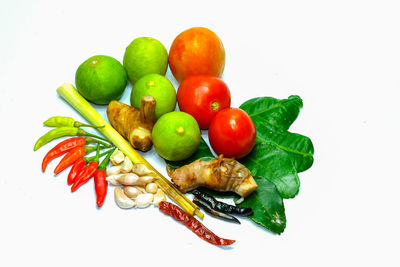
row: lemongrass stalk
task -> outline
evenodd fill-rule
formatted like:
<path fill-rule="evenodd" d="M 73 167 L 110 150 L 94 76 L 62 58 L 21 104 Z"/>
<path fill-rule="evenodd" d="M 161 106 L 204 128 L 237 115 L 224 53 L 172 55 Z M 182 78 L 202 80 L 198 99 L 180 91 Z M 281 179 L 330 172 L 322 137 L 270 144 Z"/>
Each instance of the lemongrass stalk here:
<path fill-rule="evenodd" d="M 66 83 L 57 88 L 57 93 L 90 122 L 95 125 L 105 125 L 101 128 L 96 128 L 100 132 L 120 150 L 127 156 L 128 156 L 133 163 L 142 163 L 157 174 L 160 179 L 156 181 L 160 188 L 174 201 L 178 204 L 190 214 L 193 215 L 195 214 L 202 219 L 204 215 L 197 206 L 175 187 L 146 160 L 113 128 L 92 106 L 89 102 L 85 100 L 73 86 L 72 84 Z"/>

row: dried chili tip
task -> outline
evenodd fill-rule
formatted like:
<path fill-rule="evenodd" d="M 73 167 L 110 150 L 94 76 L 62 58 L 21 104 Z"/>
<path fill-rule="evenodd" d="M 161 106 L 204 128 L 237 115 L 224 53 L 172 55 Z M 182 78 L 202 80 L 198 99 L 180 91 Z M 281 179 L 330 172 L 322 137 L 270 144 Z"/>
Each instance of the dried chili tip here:
<path fill-rule="evenodd" d="M 211 215 L 217 218 L 219 218 L 228 221 L 240 224 L 240 221 L 235 217 L 217 210 L 212 208 L 209 204 L 204 201 L 195 197 L 193 200 L 193 202 L 204 210 Z"/>
<path fill-rule="evenodd" d="M 227 246 L 233 244 L 235 240 L 221 238 L 216 235 L 210 230 L 207 228 L 199 221 L 194 217 L 188 214 L 177 206 L 171 203 L 162 200 L 159 204 L 159 210 L 165 214 L 170 216 L 176 220 L 180 222 L 190 229 L 198 236 L 202 239 L 214 245 L 223 246 Z"/>
<path fill-rule="evenodd" d="M 205 203 L 210 207 L 215 210 L 224 213 L 233 214 L 241 216 L 249 216 L 253 214 L 253 210 L 250 208 L 245 208 L 237 206 L 234 206 L 220 201 L 216 199 L 212 196 L 202 191 L 197 190 L 199 189 L 195 189 L 191 191 L 192 194 Z"/>

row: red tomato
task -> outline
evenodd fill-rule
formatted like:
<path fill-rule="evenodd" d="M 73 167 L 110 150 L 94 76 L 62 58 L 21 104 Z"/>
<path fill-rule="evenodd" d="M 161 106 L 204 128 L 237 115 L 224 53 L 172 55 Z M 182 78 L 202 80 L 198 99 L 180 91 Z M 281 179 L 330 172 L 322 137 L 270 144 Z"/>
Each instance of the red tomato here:
<path fill-rule="evenodd" d="M 178 88 L 177 93 L 177 99 L 180 110 L 190 114 L 196 119 L 201 129 L 208 129 L 212 119 L 221 110 L 230 107 L 231 99 L 230 91 L 225 82 L 218 78 L 210 75 L 193 75 L 185 79 Z"/>
<path fill-rule="evenodd" d="M 246 156 L 254 148 L 256 137 L 256 128 L 250 116 L 244 111 L 238 108 L 227 108 L 217 113 L 210 125 L 208 133 L 210 143 L 215 152 L 219 155 L 222 154 L 226 157 L 235 158 L 240 158 Z"/>
<path fill-rule="evenodd" d="M 206 74 L 221 77 L 224 70 L 225 62 L 225 50 L 221 41 L 217 35 L 209 29 L 201 27 L 193 27 L 179 34 L 174 40 L 170 48 L 169 55 L 169 65 L 172 73 L 178 82 L 182 82 L 187 77 L 191 75 L 202 74 Z"/>

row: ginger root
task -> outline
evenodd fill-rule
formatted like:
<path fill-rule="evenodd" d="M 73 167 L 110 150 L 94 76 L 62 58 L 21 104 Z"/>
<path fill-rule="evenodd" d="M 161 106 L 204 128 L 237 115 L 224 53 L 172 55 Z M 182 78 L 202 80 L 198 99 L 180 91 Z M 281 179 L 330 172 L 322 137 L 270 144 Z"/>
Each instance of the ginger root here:
<path fill-rule="evenodd" d="M 127 139 L 134 148 L 143 151 L 149 151 L 152 145 L 151 133 L 156 120 L 155 112 L 156 100 L 151 96 L 144 96 L 141 100 L 140 110 L 115 100 L 110 102 L 107 108 L 107 116 L 109 121 L 116 131 L 120 133 L 123 137 Z"/>
<path fill-rule="evenodd" d="M 207 187 L 219 191 L 232 191 L 243 197 L 245 197 L 257 189 L 257 185 L 249 170 L 243 165 L 234 159 L 224 158 L 221 154 L 218 158 L 208 161 L 197 160 L 189 164 L 173 170 L 167 165 L 167 173 L 182 192 L 187 192 L 201 186 Z"/>

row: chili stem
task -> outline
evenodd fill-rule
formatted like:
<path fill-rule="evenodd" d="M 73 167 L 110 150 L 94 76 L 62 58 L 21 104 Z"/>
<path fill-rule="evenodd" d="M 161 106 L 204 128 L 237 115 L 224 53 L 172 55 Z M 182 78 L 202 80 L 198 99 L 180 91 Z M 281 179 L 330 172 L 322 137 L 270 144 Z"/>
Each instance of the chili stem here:
<path fill-rule="evenodd" d="M 108 139 L 104 138 L 88 132 L 82 129 L 78 128 L 78 135 L 84 136 L 88 136 L 103 140 L 104 141 L 111 142 Z M 97 128 L 98 130 L 101 128 Z"/>
<path fill-rule="evenodd" d="M 108 147 L 109 148 L 113 146 L 112 144 L 104 142 L 100 140 L 94 139 L 96 138 L 89 137 L 85 137 L 86 142 L 89 143 L 98 143 L 104 146 L 104 147 Z"/>
<path fill-rule="evenodd" d="M 65 83 L 57 89 L 58 94 L 82 115 L 92 124 L 97 125 L 104 125 L 104 127 L 97 129 L 119 149 L 135 163 L 142 163 L 157 174 L 160 179 L 155 180 L 157 183 L 164 192 L 173 200 L 180 205 L 191 215 L 195 214 L 202 219 L 204 215 L 197 206 L 176 188 L 172 185 L 170 181 L 162 175 L 146 160 L 112 127 L 77 91 L 71 84 Z"/>

